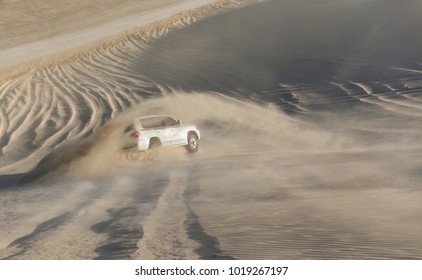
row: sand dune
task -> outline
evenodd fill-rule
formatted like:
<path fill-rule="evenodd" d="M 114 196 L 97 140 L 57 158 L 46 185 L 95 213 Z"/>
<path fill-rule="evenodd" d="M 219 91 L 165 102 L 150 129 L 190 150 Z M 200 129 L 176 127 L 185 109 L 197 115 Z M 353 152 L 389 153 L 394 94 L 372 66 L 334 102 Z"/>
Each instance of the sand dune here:
<path fill-rule="evenodd" d="M 150 96 L 162 94 L 162 89 L 138 73 L 129 70 L 132 68 L 134 51 L 144 49 L 147 41 L 166 33 L 172 28 L 179 27 L 194 21 L 209 12 L 232 7 L 235 3 L 223 1 L 191 12 L 187 12 L 135 32 L 133 36 L 125 40 L 119 40 L 113 45 L 100 47 L 97 51 L 70 58 L 71 63 L 58 64 L 53 61 L 48 63 L 50 67 L 42 67 L 16 77 L 6 78 L 1 86 L 2 122 L 2 134 L 0 146 L 3 155 L 0 169 L 4 168 L 16 172 L 22 171 L 14 167 L 18 165 L 28 170 L 28 165 L 33 166 L 40 156 L 69 138 L 83 138 L 88 136 L 126 108 L 138 103 L 140 99 Z"/>
<path fill-rule="evenodd" d="M 117 7 L 116 21 L 128 23 L 108 41 L 90 42 L 73 36 L 79 27 L 106 28 L 109 17 L 100 17 L 73 29 L 68 36 L 75 44 L 65 56 L 48 55 L 44 61 L 28 64 L 4 78 L 0 85 L 0 259 L 420 259 L 422 246 L 420 222 L 421 217 L 422 125 L 422 85 L 419 31 L 422 22 L 415 11 L 420 7 L 418 1 L 404 1 L 399 5 L 390 1 L 267 1 L 195 1 L 195 8 L 186 1 L 160 1 L 153 7 L 143 3 L 105 1 L 104 7 Z M 199 126 L 202 136 L 199 153 L 188 155 L 183 148 L 153 150 L 145 152 L 119 150 L 121 132 L 134 117 L 152 114 L 168 114 Z M 131 7 L 135 16 L 145 6 L 144 19 L 120 18 Z M 79 3 L 81 10 L 70 16 L 78 17 L 96 7 Z M 403 15 L 399 25 L 389 19 L 394 15 Z M 150 15 L 160 15 L 160 21 L 149 23 Z M 65 29 L 58 24 L 51 37 Z M 183 10 L 194 9 L 169 17 L 178 9 Z M 34 48 L 28 41 L 24 48 Z M 51 11 L 39 6 L 42 13 Z"/>

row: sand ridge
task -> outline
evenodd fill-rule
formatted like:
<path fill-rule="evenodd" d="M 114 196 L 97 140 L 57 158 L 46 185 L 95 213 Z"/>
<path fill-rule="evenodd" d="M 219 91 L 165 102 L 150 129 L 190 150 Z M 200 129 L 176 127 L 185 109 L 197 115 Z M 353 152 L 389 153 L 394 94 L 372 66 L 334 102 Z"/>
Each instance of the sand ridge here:
<path fill-rule="evenodd" d="M 77 1 L 74 5 L 65 6 L 64 11 L 57 9 L 53 17 L 59 17 L 60 13 L 68 12 L 74 17 L 71 22 L 55 22 L 56 30 L 54 32 L 45 34 L 43 30 L 31 31 L 29 26 L 35 25 L 43 27 L 35 23 L 40 20 L 36 16 L 32 23 L 21 26 L 23 36 L 14 33 L 12 29 L 5 28 L 3 36 L 8 37 L 4 42 L 14 42 L 0 48 L 1 60 L 0 75 L 5 78 L 11 75 L 10 71 L 16 75 L 23 71 L 28 71 L 28 68 L 37 68 L 45 64 L 49 65 L 55 62 L 68 60 L 99 48 L 102 45 L 113 44 L 137 33 L 143 33 L 147 30 L 148 36 L 161 34 L 176 26 L 180 27 L 191 22 L 195 19 L 216 10 L 239 6 L 261 1 L 253 0 L 202 0 L 188 1 L 162 0 L 153 2 L 147 1 L 136 1 L 135 7 L 131 7 L 135 3 L 123 3 L 112 1 L 106 1 L 101 9 L 120 8 L 114 13 L 98 13 L 97 8 L 99 4 L 93 5 L 85 2 L 86 7 L 81 7 Z M 43 10 L 33 1 L 22 1 L 24 6 L 23 13 L 27 13 L 28 6 L 33 6 L 36 11 Z M 10 4 L 6 3 L 3 12 L 8 15 L 16 3 Z M 91 11 L 93 24 L 85 23 L 85 13 Z M 72 24 L 73 21 L 84 22 L 81 26 Z M 5 19 L 5 26 L 14 25 Z M 72 9 L 76 9 L 76 13 L 71 13 Z M 42 2 L 41 6 L 49 4 Z"/>

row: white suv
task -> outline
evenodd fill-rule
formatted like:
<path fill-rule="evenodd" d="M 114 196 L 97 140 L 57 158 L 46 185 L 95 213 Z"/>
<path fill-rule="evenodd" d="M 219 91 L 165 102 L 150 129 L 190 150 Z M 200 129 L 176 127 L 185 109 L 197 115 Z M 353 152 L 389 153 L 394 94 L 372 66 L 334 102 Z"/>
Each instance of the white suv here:
<path fill-rule="evenodd" d="M 127 149 L 136 147 L 138 150 L 142 151 L 161 146 L 185 146 L 188 152 L 194 153 L 198 151 L 199 146 L 200 132 L 194 125 L 183 125 L 180 120 L 177 120 L 169 116 L 156 115 L 154 116 L 149 116 L 136 119 L 133 124 L 128 126 L 124 131 L 124 143 L 123 148 Z"/>

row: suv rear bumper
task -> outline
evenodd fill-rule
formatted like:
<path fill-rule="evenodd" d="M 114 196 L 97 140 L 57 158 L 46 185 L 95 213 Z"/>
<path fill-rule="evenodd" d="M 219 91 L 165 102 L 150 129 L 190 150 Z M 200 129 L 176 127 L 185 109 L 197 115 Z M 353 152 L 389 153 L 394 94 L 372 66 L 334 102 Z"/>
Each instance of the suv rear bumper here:
<path fill-rule="evenodd" d="M 149 146 L 149 140 L 145 139 L 138 139 L 137 142 L 137 147 L 139 151 L 144 151 L 148 150 Z"/>

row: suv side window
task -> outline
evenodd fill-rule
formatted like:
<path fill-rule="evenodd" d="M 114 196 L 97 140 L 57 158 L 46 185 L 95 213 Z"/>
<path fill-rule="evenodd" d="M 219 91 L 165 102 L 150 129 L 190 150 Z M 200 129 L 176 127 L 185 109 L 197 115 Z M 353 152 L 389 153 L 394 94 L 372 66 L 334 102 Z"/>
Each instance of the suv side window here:
<path fill-rule="evenodd" d="M 149 118 L 141 119 L 141 126 L 146 129 L 149 129 L 163 127 L 165 126 L 165 119 L 161 117 L 151 117 Z"/>
<path fill-rule="evenodd" d="M 174 126 L 179 124 L 178 121 L 170 117 L 166 117 L 165 120 L 165 126 Z"/>

